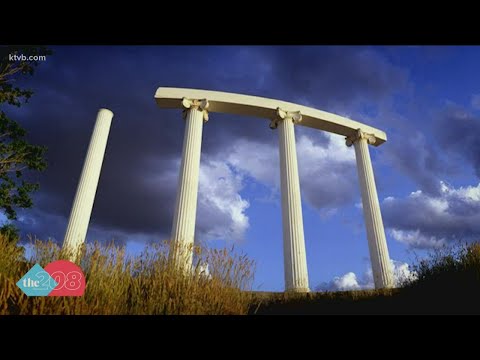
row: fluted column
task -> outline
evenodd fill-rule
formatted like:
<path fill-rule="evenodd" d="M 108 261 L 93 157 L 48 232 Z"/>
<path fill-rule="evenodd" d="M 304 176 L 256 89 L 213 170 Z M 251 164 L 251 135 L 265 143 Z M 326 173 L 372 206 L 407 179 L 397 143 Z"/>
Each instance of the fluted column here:
<path fill-rule="evenodd" d="M 296 148 L 294 127 L 294 123 L 300 122 L 302 117 L 300 112 L 287 112 L 278 108 L 276 117 L 269 126 L 273 129 L 278 127 L 279 131 L 280 170 L 281 180 L 282 206 L 283 238 L 284 261 L 285 287 L 286 291 L 299 292 L 309 292 L 307 264 L 304 236 L 302 211 Z"/>
<path fill-rule="evenodd" d="M 191 269 L 192 261 L 196 215 L 200 161 L 203 123 L 208 121 L 208 101 L 204 99 L 203 100 L 189 99 L 184 98 L 181 103 L 184 107 L 184 116 L 186 121 L 183 144 L 182 157 L 179 176 L 175 209 L 171 237 L 172 245 L 174 248 L 174 253 L 179 265 L 186 270 Z"/>
<path fill-rule="evenodd" d="M 393 286 L 393 277 L 385 234 L 379 203 L 369 151 L 368 144 L 374 144 L 376 140 L 375 136 L 362 132 L 359 128 L 355 135 L 346 139 L 347 146 L 354 145 L 355 150 L 358 174 L 362 198 L 363 210 L 366 227 L 369 249 L 375 286 L 376 289 L 383 288 L 388 288 Z"/>
<path fill-rule="evenodd" d="M 80 246 L 84 243 L 90 219 L 106 147 L 113 115 L 112 111 L 105 109 L 100 109 L 97 115 L 96 122 L 90 142 L 74 200 L 63 244 L 62 250 L 72 261 L 76 260 Z"/>

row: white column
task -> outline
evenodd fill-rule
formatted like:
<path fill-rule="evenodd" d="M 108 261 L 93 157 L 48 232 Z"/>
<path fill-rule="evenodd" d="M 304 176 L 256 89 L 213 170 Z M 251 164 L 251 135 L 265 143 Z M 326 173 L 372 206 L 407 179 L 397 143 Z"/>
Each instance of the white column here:
<path fill-rule="evenodd" d="M 362 198 L 363 210 L 366 227 L 369 249 L 375 286 L 376 289 L 385 288 L 389 288 L 393 286 L 393 277 L 385 234 L 379 203 L 369 151 L 368 144 L 374 144 L 376 140 L 374 136 L 363 132 L 359 129 L 355 135 L 346 139 L 347 146 L 354 145 L 355 150 L 358 174 Z"/>
<path fill-rule="evenodd" d="M 271 129 L 279 128 L 280 173 L 281 177 L 282 209 L 283 237 L 285 287 L 286 291 L 299 292 L 309 292 L 307 264 L 304 236 L 302 211 L 297 159 L 294 127 L 294 123 L 300 122 L 302 117 L 300 112 L 287 112 L 277 108 L 277 116 L 270 125 Z"/>
<path fill-rule="evenodd" d="M 84 243 L 90 219 L 105 152 L 111 124 L 113 116 L 113 112 L 107 109 L 100 109 L 98 112 L 96 122 L 90 142 L 86 157 L 74 200 L 62 248 L 72 261 L 76 259 L 80 246 Z"/>
<path fill-rule="evenodd" d="M 181 103 L 185 107 L 184 114 L 186 120 L 181 163 L 178 184 L 176 201 L 171 238 L 172 244 L 176 259 L 181 254 L 183 260 L 179 261 L 180 266 L 186 270 L 191 269 L 192 261 L 196 215 L 200 161 L 203 123 L 208 121 L 208 100 L 202 100 L 188 99 L 184 98 Z"/>

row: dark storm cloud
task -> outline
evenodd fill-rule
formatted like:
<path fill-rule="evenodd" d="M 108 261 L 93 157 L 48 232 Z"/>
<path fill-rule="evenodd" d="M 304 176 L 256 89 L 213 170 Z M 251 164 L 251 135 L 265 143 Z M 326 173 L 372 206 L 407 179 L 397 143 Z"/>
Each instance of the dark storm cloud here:
<path fill-rule="evenodd" d="M 100 107 L 106 107 L 114 111 L 114 116 L 92 218 L 92 228 L 123 234 L 168 234 L 170 226 L 175 195 L 176 177 L 161 175 L 167 173 L 176 173 L 182 144 L 184 126 L 180 111 L 158 109 L 153 98 L 156 88 L 160 86 L 192 87 L 245 93 L 294 101 L 306 101 L 316 105 L 347 104 L 358 99 L 377 100 L 406 85 L 407 77 L 406 73 L 391 65 L 374 51 L 357 48 L 227 47 L 55 47 L 54 52 L 25 85 L 34 89 L 35 93 L 29 104 L 18 111 L 8 110 L 28 129 L 32 142 L 48 146 L 48 170 L 43 174 L 33 175 L 41 184 L 41 190 L 36 196 L 36 210 L 30 212 L 31 221 L 21 223 L 22 231 L 62 238 L 97 112 Z M 217 114 L 205 125 L 203 151 L 207 155 L 219 154 L 225 146 L 240 137 L 264 143 L 278 143 L 265 121 Z"/>
<path fill-rule="evenodd" d="M 58 243 L 62 243 L 66 225 L 66 220 L 64 216 L 44 212 L 35 208 L 27 211 L 19 211 L 19 219 L 21 222 L 22 241 L 27 241 L 35 239 L 46 240 L 52 240 Z M 93 241 L 114 241 L 117 245 L 126 244 L 132 234 L 124 232 L 114 228 L 107 228 L 99 226 L 95 226 L 92 221 L 91 225 L 88 230 L 87 238 Z M 153 241 L 161 239 L 161 234 L 157 233 L 147 234 L 135 233 L 135 238 L 147 241 Z"/>
<path fill-rule="evenodd" d="M 414 181 L 420 189 L 429 194 L 439 194 L 440 188 L 440 175 L 446 173 L 445 163 L 439 156 L 439 152 L 426 139 L 424 134 L 411 128 L 411 131 L 402 133 L 397 132 L 393 132 L 389 136 L 388 146 L 382 149 L 382 155 L 389 166 L 394 167 Z"/>
<path fill-rule="evenodd" d="M 276 81 L 279 88 L 292 94 L 294 98 L 299 99 L 305 98 L 320 108 L 336 108 L 348 105 L 354 101 L 359 100 L 379 101 L 400 90 L 404 90 L 408 85 L 408 73 L 403 69 L 394 66 L 378 53 L 368 48 L 350 47 L 305 47 L 299 48 L 289 47 L 267 49 L 272 56 L 272 76 Z"/>
<path fill-rule="evenodd" d="M 433 145 L 427 143 L 425 137 L 419 133 L 414 133 L 404 139 L 407 145 L 402 155 L 400 142 L 395 150 L 395 144 L 389 144 L 393 155 L 389 161 L 396 166 L 402 168 L 418 183 L 421 190 L 411 194 L 404 198 L 390 198 L 383 201 L 382 208 L 385 224 L 393 238 L 415 248 L 431 248 L 457 241 L 470 241 L 480 239 L 480 185 L 456 188 L 439 180 L 441 175 L 458 170 L 463 171 L 465 166 L 472 167 L 480 178 L 480 119 L 458 106 L 451 104 L 436 114 L 436 118 L 431 136 L 435 140 L 434 144 L 438 149 L 435 154 Z"/>
<path fill-rule="evenodd" d="M 440 195 L 431 195 L 418 191 L 403 199 L 393 198 L 388 198 L 383 201 L 382 211 L 386 227 L 391 230 L 391 235 L 397 240 L 415 248 L 429 248 L 439 246 L 454 241 L 468 241 L 480 239 L 480 185 L 456 189 L 442 182 Z"/>
<path fill-rule="evenodd" d="M 313 168 L 308 173 L 311 177 L 304 176 L 301 181 L 302 189 L 302 193 L 309 204 L 316 209 L 333 208 L 351 203 L 360 195 L 355 174 L 355 168 L 350 163 L 344 162 L 335 163 L 331 160 L 328 166 L 322 166 Z M 338 176 L 340 174 L 343 176 Z"/>
<path fill-rule="evenodd" d="M 355 201 L 359 195 L 356 172 L 355 159 L 353 148 L 348 148 L 343 137 L 336 135 L 329 135 L 321 137 L 315 135 L 320 133 L 309 128 L 309 131 L 302 131 L 303 135 L 297 136 L 297 151 L 299 159 L 299 167 L 301 187 L 302 194 L 307 202 L 313 207 L 317 209 L 334 209 L 338 207 Z"/>
<path fill-rule="evenodd" d="M 476 116 L 457 106 L 451 105 L 442 111 L 438 116 L 438 121 L 435 125 L 435 132 L 437 141 L 441 144 L 443 150 L 458 156 L 472 166 L 476 174 L 480 179 L 480 117 Z"/>

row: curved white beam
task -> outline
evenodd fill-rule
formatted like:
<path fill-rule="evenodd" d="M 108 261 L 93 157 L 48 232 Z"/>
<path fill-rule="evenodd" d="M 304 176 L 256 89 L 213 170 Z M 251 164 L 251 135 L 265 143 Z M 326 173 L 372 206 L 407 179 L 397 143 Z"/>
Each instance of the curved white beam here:
<path fill-rule="evenodd" d="M 285 111 L 293 112 L 300 111 L 303 120 L 298 124 L 334 133 L 348 137 L 356 135 L 358 128 L 363 132 L 375 136 L 376 140 L 372 145 L 379 146 L 387 140 L 385 132 L 364 124 L 335 114 L 289 102 L 261 97 L 216 91 L 182 88 L 160 87 L 156 90 L 155 98 L 157 103 L 160 107 L 167 108 L 182 108 L 182 98 L 197 99 L 207 99 L 209 103 L 208 112 L 214 112 L 227 113 L 273 119 L 276 117 L 277 107 Z"/>

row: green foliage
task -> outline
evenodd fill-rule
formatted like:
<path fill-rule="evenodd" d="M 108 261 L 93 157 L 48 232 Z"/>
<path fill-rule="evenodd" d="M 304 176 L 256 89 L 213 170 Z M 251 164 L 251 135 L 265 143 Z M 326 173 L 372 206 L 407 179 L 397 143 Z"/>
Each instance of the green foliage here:
<path fill-rule="evenodd" d="M 32 207 L 31 193 L 38 190 L 39 185 L 23 179 L 23 172 L 27 170 L 42 171 L 46 168 L 46 162 L 44 158 L 46 151 L 45 147 L 30 144 L 26 138 L 26 131 L 14 120 L 8 117 L 3 110 L 4 104 L 20 107 L 24 103 L 32 96 L 33 92 L 28 89 L 22 89 L 14 84 L 20 76 L 33 75 L 34 69 L 40 62 L 33 60 L 29 60 L 29 56 L 50 55 L 51 51 L 42 46 L 2 46 L 0 50 L 0 103 L 1 107 L 0 112 L 0 209 L 4 211 L 8 219 L 13 220 L 17 218 L 16 209 L 21 208 L 28 208 Z M 10 61 L 10 55 L 24 55 L 27 60 Z"/>
<path fill-rule="evenodd" d="M 261 297 L 257 295 L 250 313 L 263 314 L 476 314 L 480 314 L 480 242 L 470 244 L 445 247 L 432 252 L 425 258 L 418 260 L 412 267 L 412 271 L 415 275 L 396 289 L 370 290 L 335 292 L 327 292 L 304 294 L 266 294 Z"/>
<path fill-rule="evenodd" d="M 43 46 L 2 46 L 0 49 L 0 103 L 6 103 L 20 107 L 22 103 L 22 99 L 26 102 L 32 96 L 33 92 L 27 89 L 22 89 L 13 85 L 14 79 L 20 75 L 33 75 L 35 67 L 39 64 L 39 60 L 28 60 L 29 56 L 47 56 L 52 54 L 52 51 Z M 27 59 L 27 60 L 11 61 L 10 58 L 11 55 L 24 55 Z"/>
<path fill-rule="evenodd" d="M 480 243 L 473 243 L 471 244 L 460 244 L 455 246 L 445 247 L 436 250 L 430 253 L 428 257 L 419 261 L 413 265 L 413 270 L 416 274 L 416 278 L 405 285 L 408 288 L 420 288 L 432 294 L 440 293 L 449 293 L 463 294 L 470 297 L 474 294 L 477 295 L 480 289 Z"/>
<path fill-rule="evenodd" d="M 17 243 L 20 237 L 18 228 L 17 228 L 12 224 L 6 224 L 1 227 L 0 228 L 0 235 L 2 236 L 8 241 L 15 244 Z"/>

